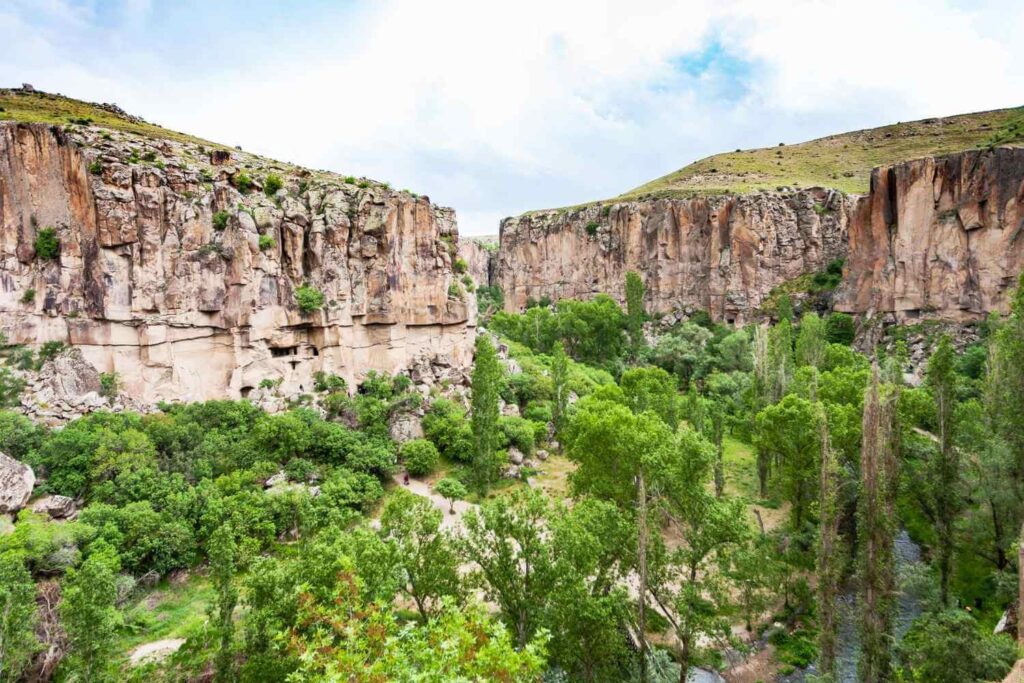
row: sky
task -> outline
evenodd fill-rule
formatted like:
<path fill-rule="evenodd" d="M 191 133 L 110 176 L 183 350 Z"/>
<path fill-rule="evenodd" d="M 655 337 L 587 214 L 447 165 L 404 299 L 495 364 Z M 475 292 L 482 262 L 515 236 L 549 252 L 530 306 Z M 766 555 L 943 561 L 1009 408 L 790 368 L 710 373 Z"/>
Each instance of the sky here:
<path fill-rule="evenodd" d="M 895 122 L 1024 104 L 1023 3 L 1018 0 L 993 1 L 909 0 L 687 0 L 462 2 L 441 0 L 352 2 L 305 1 L 3 0 L 0 4 L 0 87 L 32 83 L 36 88 L 91 101 L 111 102 L 160 125 L 306 166 L 383 180 L 457 209 L 461 234 L 497 234 L 499 219 L 528 210 L 562 206 L 611 197 L 715 152 L 796 142 L 838 132 Z"/>

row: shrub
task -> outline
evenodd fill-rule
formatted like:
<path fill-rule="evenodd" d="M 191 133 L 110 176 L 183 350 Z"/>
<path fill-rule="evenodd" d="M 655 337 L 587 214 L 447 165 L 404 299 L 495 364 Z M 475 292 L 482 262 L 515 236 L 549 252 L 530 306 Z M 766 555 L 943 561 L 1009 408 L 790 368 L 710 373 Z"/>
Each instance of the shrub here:
<path fill-rule="evenodd" d="M 451 460 L 466 462 L 472 459 L 473 447 L 473 438 L 470 424 L 462 407 L 447 399 L 437 399 L 433 403 L 421 422 L 426 436 L 444 456 Z"/>
<path fill-rule="evenodd" d="M 271 236 L 267 235 L 261 235 L 259 238 L 259 250 L 264 251 L 274 248 L 276 244 L 275 240 Z"/>
<path fill-rule="evenodd" d="M 148 151 L 143 155 L 142 160 L 149 162 L 154 162 L 156 159 L 156 153 L 153 151 Z"/>
<path fill-rule="evenodd" d="M 529 421 L 519 417 L 501 417 L 499 420 L 499 425 L 509 445 L 516 446 L 525 456 L 529 457 L 534 454 L 535 434 L 533 426 Z"/>
<path fill-rule="evenodd" d="M 25 304 L 30 304 L 34 302 L 36 293 L 36 289 L 30 288 L 26 289 L 21 298 L 21 302 Z"/>
<path fill-rule="evenodd" d="M 215 230 L 222 230 L 226 228 L 230 215 L 227 211 L 219 211 L 214 213 L 212 219 L 213 226 Z"/>
<path fill-rule="evenodd" d="M 848 314 L 839 312 L 834 312 L 829 315 L 826 320 L 826 334 L 827 340 L 831 343 L 849 345 L 854 341 L 855 333 L 855 323 L 853 317 Z"/>
<path fill-rule="evenodd" d="M 66 347 L 65 343 L 61 341 L 49 341 L 42 344 L 38 353 L 40 365 L 60 354 Z"/>
<path fill-rule="evenodd" d="M 252 179 L 243 171 L 235 175 L 232 180 L 233 184 L 238 191 L 243 194 L 248 193 L 252 186 Z"/>
<path fill-rule="evenodd" d="M 295 298 L 298 306 L 301 312 L 308 314 L 322 308 L 324 304 L 324 294 L 317 289 L 308 285 L 303 285 L 295 290 Z"/>
<path fill-rule="evenodd" d="M 414 476 L 424 476 L 433 472 L 437 465 L 440 455 L 438 450 L 432 442 L 426 439 L 413 439 L 402 445 L 400 453 L 402 458 L 409 473 Z"/>
<path fill-rule="evenodd" d="M 99 160 L 95 160 L 90 164 L 88 169 L 90 173 L 94 175 L 98 175 L 102 173 L 103 167 Z"/>
<path fill-rule="evenodd" d="M 455 259 L 453 266 L 455 272 L 459 274 L 465 273 L 468 269 L 468 265 L 465 259 L 461 257 Z"/>
<path fill-rule="evenodd" d="M 449 298 L 462 299 L 465 293 L 463 287 L 457 282 L 453 282 L 449 285 L 448 292 Z"/>
<path fill-rule="evenodd" d="M 0 407 L 12 407 L 17 406 L 20 402 L 20 397 L 25 387 L 25 381 L 18 377 L 8 367 L 0 367 Z"/>
<path fill-rule="evenodd" d="M 585 228 L 588 235 L 592 237 L 596 235 L 600 225 L 597 221 L 591 221 L 586 224 Z"/>
<path fill-rule="evenodd" d="M 105 397 L 112 398 L 116 397 L 119 389 L 119 375 L 115 372 L 105 372 L 100 374 L 100 383 L 101 387 L 100 394 Z"/>
<path fill-rule="evenodd" d="M 281 382 L 278 380 L 267 378 L 263 378 L 259 383 L 258 387 L 261 389 L 272 389 L 276 387 Z"/>
<path fill-rule="evenodd" d="M 267 197 L 273 197 L 283 186 L 283 180 L 278 174 L 269 174 L 264 181 L 264 191 Z"/>
<path fill-rule="evenodd" d="M 354 176 L 346 176 L 344 179 L 344 183 L 347 184 L 356 184 L 357 180 Z"/>
<path fill-rule="evenodd" d="M 60 245 L 55 229 L 51 227 L 46 227 L 38 233 L 34 243 L 35 252 L 37 257 L 46 260 L 50 260 L 54 259 L 58 256 Z"/>

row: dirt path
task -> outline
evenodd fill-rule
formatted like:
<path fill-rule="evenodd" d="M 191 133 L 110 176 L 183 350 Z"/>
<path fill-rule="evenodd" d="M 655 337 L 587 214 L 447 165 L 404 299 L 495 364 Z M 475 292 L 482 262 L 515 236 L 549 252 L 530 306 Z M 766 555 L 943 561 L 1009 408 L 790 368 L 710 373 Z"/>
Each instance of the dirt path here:
<path fill-rule="evenodd" d="M 143 644 L 135 648 L 130 654 L 129 659 L 131 665 L 136 666 L 150 662 L 159 661 L 169 656 L 174 653 L 185 643 L 185 639 L 174 638 L 161 640 Z"/>
<path fill-rule="evenodd" d="M 451 507 L 448 501 L 434 491 L 430 484 L 418 479 L 410 478 L 408 486 L 404 484 L 401 475 L 394 475 L 393 480 L 397 486 L 429 500 L 444 513 L 442 524 L 442 528 L 454 531 L 461 532 L 463 528 L 463 516 L 468 510 L 478 508 L 478 506 L 463 500 L 456 500 L 454 504 L 455 514 L 449 514 Z"/>

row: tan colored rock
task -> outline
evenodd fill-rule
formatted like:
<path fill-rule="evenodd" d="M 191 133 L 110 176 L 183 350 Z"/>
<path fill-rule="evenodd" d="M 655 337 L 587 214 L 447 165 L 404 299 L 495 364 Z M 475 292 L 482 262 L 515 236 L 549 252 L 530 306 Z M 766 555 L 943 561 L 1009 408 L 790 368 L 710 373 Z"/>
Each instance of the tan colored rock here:
<path fill-rule="evenodd" d="M 503 220 L 496 278 L 505 293 L 506 309 L 520 310 L 529 299 L 587 298 L 603 291 L 624 302 L 625 274 L 637 270 L 645 281 L 648 312 L 666 312 L 679 309 L 706 310 L 718 319 L 740 322 L 751 318 L 773 288 L 804 273 L 822 270 L 833 260 L 845 257 L 847 225 L 852 202 L 843 195 L 822 189 L 689 199 L 638 201 L 604 205 L 591 205 L 577 210 L 537 212 Z"/>
<path fill-rule="evenodd" d="M 492 271 L 497 262 L 497 252 L 493 248 L 494 241 L 477 238 L 468 237 L 460 239 L 458 247 L 458 255 L 467 263 L 467 272 L 478 286 L 489 286 L 491 282 Z M 491 249 L 486 245 L 491 243 Z"/>
<path fill-rule="evenodd" d="M 475 321 L 471 298 L 449 297 L 449 287 L 456 279 L 449 243 L 459 244 L 454 211 L 378 185 L 359 188 L 334 175 L 289 167 L 239 151 L 214 159 L 192 142 L 154 141 L 119 131 L 110 141 L 95 127 L 70 131 L 44 125 L 0 122 L 0 327 L 12 343 L 38 344 L 56 339 L 74 346 L 95 372 L 118 372 L 124 395 L 148 403 L 164 400 L 195 400 L 245 396 L 265 378 L 281 379 L 283 396 L 311 390 L 316 370 L 342 375 L 353 386 L 370 370 L 397 372 L 417 357 L 445 355 L 461 368 L 470 363 Z M 282 174 L 286 187 L 273 200 L 256 191 L 241 195 L 228 180 L 242 168 L 257 184 L 270 172 Z M 61 244 L 58 260 L 36 260 L 33 243 L 44 227 L 55 227 Z M 325 308 L 306 314 L 298 309 L 294 292 L 305 283 L 324 293 Z M 134 162 L 132 149 L 156 155 L 153 162 Z M 213 216 L 219 211 L 229 214 L 223 230 L 214 229 Z M 33 303 L 21 303 L 25 290 L 36 289 Z M 273 244 L 260 249 L 260 237 L 269 237 Z"/>
<path fill-rule="evenodd" d="M 35 483 L 35 476 L 31 467 L 0 452 L 0 513 L 16 513 L 24 507 L 31 496 Z"/>
<path fill-rule="evenodd" d="M 898 322 L 930 317 L 954 321 L 980 320 L 992 311 L 1007 312 L 1008 296 L 1024 266 L 1024 148 L 998 148 L 991 151 L 974 150 L 874 169 L 871 180 L 872 193 L 858 201 L 849 226 L 850 249 L 844 280 L 835 297 L 836 310 L 871 314 L 894 313 Z"/>

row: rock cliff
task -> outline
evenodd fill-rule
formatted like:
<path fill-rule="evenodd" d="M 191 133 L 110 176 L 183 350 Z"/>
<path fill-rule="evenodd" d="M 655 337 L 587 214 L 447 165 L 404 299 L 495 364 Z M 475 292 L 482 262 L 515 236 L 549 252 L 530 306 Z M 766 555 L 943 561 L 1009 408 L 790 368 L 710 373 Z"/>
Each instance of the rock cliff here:
<path fill-rule="evenodd" d="M 208 147 L 186 138 L 164 139 L 95 127 L 0 122 L 0 327 L 11 343 L 39 344 L 52 339 L 74 345 L 99 372 L 118 372 L 124 392 L 142 401 L 207 399 L 244 396 L 264 380 L 280 382 L 284 393 L 309 391 L 317 370 L 343 375 L 352 383 L 370 369 L 394 372 L 433 356 L 457 365 L 469 362 L 474 332 L 473 302 L 452 288 L 458 240 L 454 211 L 432 205 L 428 199 L 366 181 L 288 166 L 235 150 Z M 312 300 L 306 313 L 299 307 L 296 292 L 305 285 Z M 51 231 L 60 243 L 51 259 L 43 243 Z"/>
<path fill-rule="evenodd" d="M 467 237 L 460 240 L 459 245 L 459 257 L 466 262 L 467 272 L 478 286 L 490 286 L 497 259 L 497 254 L 495 241 L 478 238 Z"/>
<path fill-rule="evenodd" d="M 835 259 L 846 259 L 843 278 L 834 296 L 835 309 L 860 314 L 888 313 L 898 321 L 927 317 L 956 321 L 977 320 L 990 311 L 1006 311 L 1008 291 L 1024 267 L 1024 148 L 1001 147 L 926 158 L 874 169 L 869 194 L 859 197 L 819 188 L 691 198 L 641 200 L 525 214 L 503 220 L 495 280 L 504 290 L 507 309 L 520 310 L 529 299 L 580 297 L 606 292 L 623 301 L 625 273 L 634 269 L 644 278 L 649 312 L 708 310 L 716 319 L 738 322 L 754 318 L 772 290 L 805 274 L 822 270 Z"/>
<path fill-rule="evenodd" d="M 586 297 L 604 291 L 623 301 L 625 273 L 633 269 L 645 280 L 648 311 L 665 312 L 677 309 L 708 310 L 717 318 L 737 322 L 748 319 L 773 288 L 804 273 L 823 270 L 831 261 L 845 257 L 849 218 L 853 203 L 844 194 L 820 189 L 785 192 L 760 192 L 747 195 L 637 201 L 588 206 L 574 210 L 537 212 L 502 221 L 496 279 L 504 292 L 507 309 L 522 309 L 528 299 Z"/>
<path fill-rule="evenodd" d="M 1024 266 L 1024 149 L 1007 147 L 986 151 L 970 151 L 876 168 L 871 175 L 871 192 L 858 200 L 850 222 L 849 255 L 845 276 L 835 296 L 835 309 L 855 313 L 891 313 L 900 322 L 924 317 L 958 321 L 980 320 L 990 311 L 1006 312 L 1009 294 Z"/>

